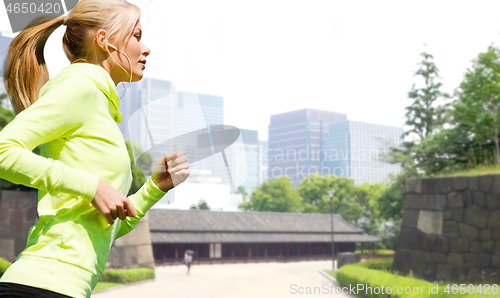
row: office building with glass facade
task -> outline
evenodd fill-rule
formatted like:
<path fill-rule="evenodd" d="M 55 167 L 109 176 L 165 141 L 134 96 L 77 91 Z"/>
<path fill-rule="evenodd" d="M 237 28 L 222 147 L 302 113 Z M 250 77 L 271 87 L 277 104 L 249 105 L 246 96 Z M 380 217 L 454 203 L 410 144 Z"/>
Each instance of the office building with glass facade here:
<path fill-rule="evenodd" d="M 328 173 L 326 166 L 323 162 L 325 158 L 325 143 L 328 133 L 330 124 L 347 120 L 347 114 L 311 109 L 303 109 L 284 113 L 272 115 L 270 121 L 269 130 L 268 153 L 268 179 L 274 179 L 281 176 L 286 176 L 292 180 L 293 185 L 298 185 L 308 174 L 317 173 L 323 175 Z"/>
<path fill-rule="evenodd" d="M 403 130 L 403 128 L 355 121 L 343 121 L 341 122 L 333 123 L 329 125 L 329 133 L 326 143 L 327 154 L 325 162 L 334 175 L 339 176 L 343 176 L 352 178 L 356 184 L 367 182 L 371 183 L 382 182 L 387 182 L 390 173 L 397 174 L 402 170 L 400 164 L 392 164 L 387 161 L 387 154 L 391 148 L 401 146 Z"/>

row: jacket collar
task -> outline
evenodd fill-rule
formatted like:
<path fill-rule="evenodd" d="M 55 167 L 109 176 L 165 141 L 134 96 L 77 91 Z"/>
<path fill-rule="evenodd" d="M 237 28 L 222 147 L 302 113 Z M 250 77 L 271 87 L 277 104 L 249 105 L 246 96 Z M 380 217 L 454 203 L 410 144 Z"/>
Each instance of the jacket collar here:
<path fill-rule="evenodd" d="M 111 115 L 117 123 L 121 123 L 123 118 L 123 114 L 119 112 L 120 104 L 120 99 L 114 83 L 111 77 L 107 71 L 102 67 L 94 64 L 88 63 L 75 63 L 66 67 L 76 71 L 89 77 L 96 85 L 106 96 L 110 104 L 110 111 Z"/>

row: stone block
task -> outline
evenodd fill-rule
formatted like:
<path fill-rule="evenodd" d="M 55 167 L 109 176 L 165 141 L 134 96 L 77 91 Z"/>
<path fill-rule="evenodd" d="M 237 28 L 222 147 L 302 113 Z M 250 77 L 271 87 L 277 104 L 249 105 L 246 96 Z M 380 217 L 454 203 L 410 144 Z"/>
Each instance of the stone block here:
<path fill-rule="evenodd" d="M 491 238 L 491 240 L 500 240 L 500 229 L 492 229 Z"/>
<path fill-rule="evenodd" d="M 152 251 L 153 251 L 151 245 L 139 245 L 136 247 L 137 251 L 137 258 L 139 267 L 148 267 L 154 269 L 154 259 Z"/>
<path fill-rule="evenodd" d="M 469 253 L 470 254 L 465 254 L 463 258 L 464 264 L 464 266 L 468 268 L 471 267 L 475 267 L 477 263 L 477 256 L 478 255 Z"/>
<path fill-rule="evenodd" d="M 36 209 L 34 208 L 27 208 L 23 210 L 24 215 L 23 213 L 24 222 L 25 224 L 29 224 L 33 225 L 34 224 L 38 221 L 39 217 Z"/>
<path fill-rule="evenodd" d="M 463 266 L 464 264 L 464 255 L 462 254 L 454 253 L 450 253 L 447 257 L 447 264 L 451 264 L 457 266 Z"/>
<path fill-rule="evenodd" d="M 467 280 L 472 281 L 477 281 L 480 273 L 479 268 L 475 267 L 472 267 L 467 269 Z"/>
<path fill-rule="evenodd" d="M 486 229 L 481 229 L 479 232 L 479 240 L 484 241 L 492 240 L 492 229 L 488 228 Z"/>
<path fill-rule="evenodd" d="M 0 239 L 10 239 L 11 237 L 11 229 L 9 227 L 1 226 L 0 227 Z"/>
<path fill-rule="evenodd" d="M 418 219 L 417 228 L 421 231 L 427 234 L 434 235 L 441 235 L 443 232 L 443 212 L 436 211 L 438 212 L 423 210 L 419 211 Z"/>
<path fill-rule="evenodd" d="M 2 255 L 2 257 L 6 258 L 8 256 L 12 256 L 16 255 L 15 252 L 15 240 L 9 239 L 1 239 L 0 242 L 0 251 Z"/>
<path fill-rule="evenodd" d="M 437 264 L 433 262 L 425 262 L 422 274 L 424 278 L 430 279 L 434 279 L 435 277 Z"/>
<path fill-rule="evenodd" d="M 469 182 L 469 178 L 464 176 L 460 177 L 454 177 L 453 180 L 453 186 L 454 190 L 459 191 L 467 190 Z"/>
<path fill-rule="evenodd" d="M 408 193 L 415 193 L 419 194 L 422 193 L 422 180 L 418 178 L 408 178 L 410 179 L 406 179 L 405 186 L 405 192 Z"/>
<path fill-rule="evenodd" d="M 450 250 L 450 244 L 448 239 L 444 237 L 437 237 L 436 240 L 436 251 L 440 253 L 447 254 Z"/>
<path fill-rule="evenodd" d="M 446 263 L 447 257 L 447 255 L 442 253 L 432 252 L 431 254 L 432 260 L 436 263 Z"/>
<path fill-rule="evenodd" d="M 411 251 L 407 249 L 398 249 L 395 255 L 394 259 L 393 268 L 398 271 L 406 273 L 411 269 Z"/>
<path fill-rule="evenodd" d="M 447 207 L 450 208 L 460 208 L 464 207 L 462 196 L 462 193 L 460 192 L 453 191 L 447 195 Z"/>
<path fill-rule="evenodd" d="M 454 265 L 453 267 L 452 276 L 452 280 L 460 281 L 464 281 L 466 277 L 466 273 L 467 271 L 465 267 L 463 266 L 458 266 Z"/>
<path fill-rule="evenodd" d="M 483 192 L 475 191 L 477 192 L 473 192 L 473 202 L 476 206 L 481 207 L 482 207 L 486 206 L 487 202 L 487 200 L 486 196 Z"/>
<path fill-rule="evenodd" d="M 470 249 L 471 241 L 466 239 L 458 238 L 454 238 L 450 240 L 450 249 L 452 252 L 461 253 L 466 253 L 470 252 Z"/>
<path fill-rule="evenodd" d="M 405 194 L 404 209 L 418 209 L 418 210 L 427 208 L 427 197 L 426 195 L 418 194 Z"/>
<path fill-rule="evenodd" d="M 417 210 L 406 209 L 403 211 L 402 226 L 403 227 L 407 227 L 416 228 L 417 226 L 418 219 L 419 215 L 419 211 Z"/>
<path fill-rule="evenodd" d="M 479 190 L 479 176 L 471 176 L 473 177 L 469 177 L 469 185 L 468 189 L 471 191 L 475 191 Z"/>
<path fill-rule="evenodd" d="M 479 241 L 473 241 L 471 242 L 470 251 L 472 253 L 481 253 L 482 251 L 482 243 Z"/>
<path fill-rule="evenodd" d="M 489 192 L 492 190 L 493 182 L 495 178 L 495 175 L 481 175 L 483 176 L 479 176 L 479 190 L 483 191 L 484 192 Z"/>
<path fill-rule="evenodd" d="M 472 192 L 467 190 L 462 193 L 462 198 L 464 203 L 464 207 L 466 207 L 472 204 L 473 204 Z"/>
<path fill-rule="evenodd" d="M 479 234 L 479 230 L 478 229 L 466 224 L 462 223 L 460 223 L 459 226 L 460 233 L 460 237 L 462 237 L 468 239 L 474 240 L 478 239 Z"/>
<path fill-rule="evenodd" d="M 486 268 L 490 266 L 491 256 L 488 254 L 487 254 L 481 253 L 483 254 L 479 254 L 477 258 L 477 267 L 482 268 Z"/>
<path fill-rule="evenodd" d="M 118 239 L 114 243 L 114 245 L 118 246 L 141 245 L 151 245 L 151 240 L 148 221 L 143 218 L 139 222 L 135 229 L 126 235 Z"/>
<path fill-rule="evenodd" d="M 443 214 L 444 214 L 443 216 L 443 220 L 453 220 L 453 218 L 454 210 L 450 209 L 446 210 L 445 210 Z"/>
<path fill-rule="evenodd" d="M 3 206 L 1 210 L 0 208 L 0 226 L 6 226 L 10 225 L 10 208 L 5 207 L 4 209 Z"/>
<path fill-rule="evenodd" d="M 26 247 L 27 241 L 25 240 L 15 240 L 14 248 L 14 252 L 16 256 L 23 251 Z"/>
<path fill-rule="evenodd" d="M 446 196 L 444 195 L 439 194 L 435 194 L 433 195 L 428 195 L 427 198 L 427 204 L 425 208 L 419 208 L 422 209 L 426 209 L 438 211 L 442 211 L 445 210 L 446 206 Z"/>
<path fill-rule="evenodd" d="M 453 238 L 459 237 L 459 228 L 457 223 L 453 221 L 444 221 L 443 224 L 443 231 L 442 235 L 446 237 Z"/>
<path fill-rule="evenodd" d="M 445 177 L 447 178 L 434 178 L 422 179 L 422 193 L 439 194 L 447 194 L 447 193 L 452 191 L 454 186 L 453 178 Z"/>
<path fill-rule="evenodd" d="M 487 253 L 493 253 L 495 250 L 495 242 L 493 241 L 486 241 L 482 242 L 482 252 Z"/>
<path fill-rule="evenodd" d="M 463 208 L 455 208 L 457 209 L 452 209 L 453 211 L 453 220 L 458 223 L 462 223 L 463 221 L 463 217 L 465 209 Z"/>
<path fill-rule="evenodd" d="M 500 228 L 500 211 L 494 211 L 496 212 L 492 212 L 489 219 L 488 227 L 493 228 Z"/>
<path fill-rule="evenodd" d="M 478 228 L 484 228 L 488 225 L 489 211 L 485 209 L 478 207 L 474 205 L 470 205 L 472 206 L 467 207 L 465 212 L 464 221 L 465 223 L 475 227 Z"/>
<path fill-rule="evenodd" d="M 411 251 L 411 257 L 412 261 L 411 266 L 412 271 L 416 274 L 422 274 L 423 272 L 424 267 L 428 254 L 429 253 L 413 250 L 415 251 Z"/>
<path fill-rule="evenodd" d="M 425 251 L 435 251 L 436 249 L 436 236 L 434 235 L 429 235 L 422 233 L 418 233 L 417 242 L 417 246 L 420 250 Z"/>
<path fill-rule="evenodd" d="M 338 268 L 340 268 L 345 265 L 352 264 L 356 264 L 360 262 L 361 260 L 361 254 L 357 253 L 349 252 L 342 252 L 337 254 L 337 264 Z"/>
<path fill-rule="evenodd" d="M 417 245 L 416 241 L 418 234 L 418 230 L 413 228 L 410 228 L 402 227 L 399 234 L 397 245 L 398 249 L 412 249 Z"/>
<path fill-rule="evenodd" d="M 495 255 L 492 255 L 492 259 L 491 260 L 493 269 L 494 268 L 500 268 L 500 257 Z"/>
<path fill-rule="evenodd" d="M 437 266 L 436 275 L 436 279 L 443 281 L 450 280 L 452 276 L 453 265 L 449 264 L 438 264 Z"/>
<path fill-rule="evenodd" d="M 493 193 L 500 194 L 500 175 L 495 175 L 493 186 L 491 192 Z"/>
<path fill-rule="evenodd" d="M 10 210 L 10 226 L 15 227 L 22 227 L 22 226 L 24 223 L 24 219 L 23 217 L 24 213 L 22 209 L 12 208 Z"/>
<path fill-rule="evenodd" d="M 499 210 L 500 208 L 500 194 L 488 194 L 487 197 L 487 206 L 490 211 Z"/>

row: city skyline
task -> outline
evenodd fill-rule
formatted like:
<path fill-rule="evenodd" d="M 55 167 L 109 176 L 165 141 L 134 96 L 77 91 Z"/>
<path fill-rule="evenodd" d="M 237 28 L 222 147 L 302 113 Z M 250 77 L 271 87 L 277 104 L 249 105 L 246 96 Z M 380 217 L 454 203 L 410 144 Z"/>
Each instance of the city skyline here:
<path fill-rule="evenodd" d="M 268 140 L 267 127 L 269 115 L 306 108 L 332 110 L 350 115 L 351 120 L 403 127 L 405 107 L 410 104 L 407 94 L 413 84 L 421 82 L 414 75 L 421 58 L 420 53 L 425 50 L 433 55 L 443 81 L 443 91 L 450 93 L 458 86 L 472 60 L 492 43 L 499 44 L 500 19 L 495 12 L 500 9 L 500 1 L 484 1 L 473 3 L 466 1 L 420 1 L 416 2 L 382 1 L 375 3 L 368 1 L 345 2 L 337 1 L 317 1 L 313 3 L 282 1 L 255 1 L 251 3 L 237 3 L 229 1 L 129 1 L 138 4 L 142 11 L 143 41 L 152 50 L 145 72 L 146 77 L 170 80 L 182 91 L 218 95 L 226 99 L 227 123 L 241 128 L 258 130 L 261 140 Z M 48 40 L 45 53 L 50 76 L 55 76 L 64 65 L 69 64 L 62 50 L 61 41 L 65 27 L 58 28 Z M 7 31 L 5 12 L 0 9 L 0 31 Z"/>

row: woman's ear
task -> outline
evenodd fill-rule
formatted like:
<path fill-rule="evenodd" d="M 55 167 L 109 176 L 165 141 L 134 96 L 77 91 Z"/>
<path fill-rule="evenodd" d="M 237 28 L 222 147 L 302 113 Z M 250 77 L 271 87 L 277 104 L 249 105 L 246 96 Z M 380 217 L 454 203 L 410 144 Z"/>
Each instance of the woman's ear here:
<path fill-rule="evenodd" d="M 108 46 L 106 42 L 105 41 L 107 32 L 103 29 L 99 29 L 96 33 L 95 36 L 95 40 L 98 46 L 102 51 L 107 52 L 108 52 Z"/>

